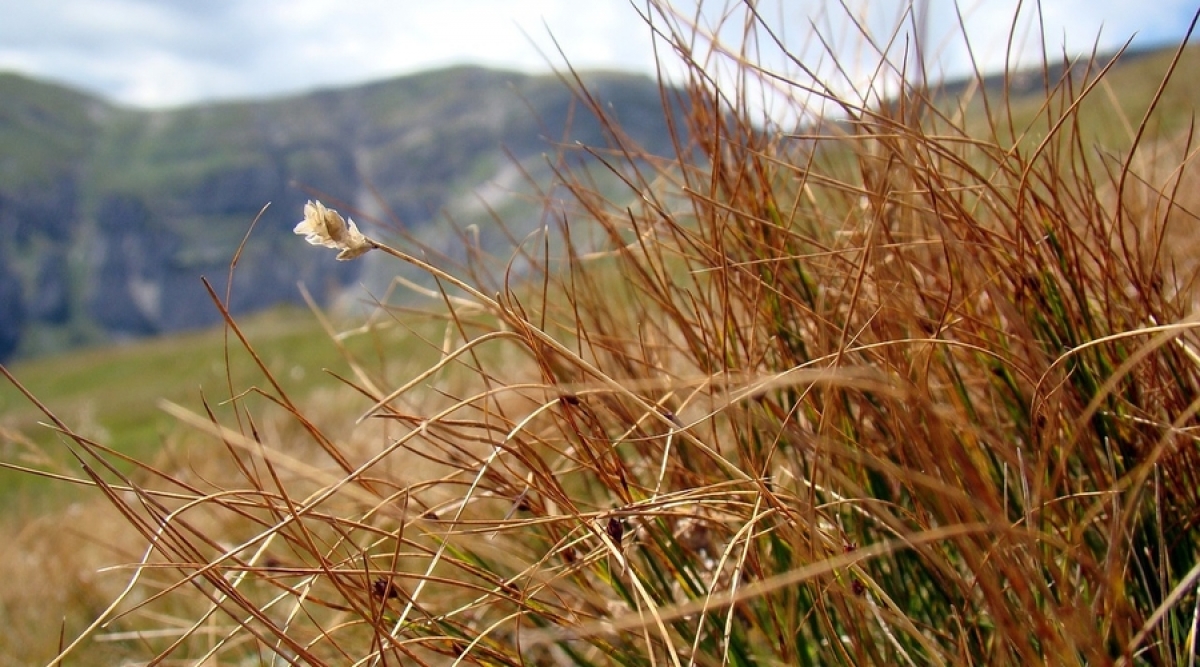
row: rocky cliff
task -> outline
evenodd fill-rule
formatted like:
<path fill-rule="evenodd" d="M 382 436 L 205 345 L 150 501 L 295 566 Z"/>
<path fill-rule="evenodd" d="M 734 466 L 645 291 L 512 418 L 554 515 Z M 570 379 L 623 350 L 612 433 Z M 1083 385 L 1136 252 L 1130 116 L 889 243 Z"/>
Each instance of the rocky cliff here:
<path fill-rule="evenodd" d="M 199 280 L 203 275 L 223 290 L 229 263 L 256 214 L 270 202 L 240 261 L 231 307 L 238 314 L 298 298 L 298 280 L 322 296 L 359 279 L 363 263 L 335 263 L 332 253 L 313 253 L 289 233 L 306 199 L 317 195 L 343 210 L 390 211 L 411 234 L 431 229 L 447 206 L 480 190 L 518 162 L 535 165 L 561 141 L 603 144 L 602 128 L 559 79 L 459 67 L 372 84 L 284 98 L 150 111 L 122 108 L 72 90 L 11 75 L 0 75 L 0 360 L 15 353 L 32 355 L 97 340 L 150 335 L 211 324 L 219 319 Z M 653 152 L 669 153 L 668 134 L 657 84 L 641 77 L 595 73 L 587 85 L 622 121 L 624 129 Z"/>

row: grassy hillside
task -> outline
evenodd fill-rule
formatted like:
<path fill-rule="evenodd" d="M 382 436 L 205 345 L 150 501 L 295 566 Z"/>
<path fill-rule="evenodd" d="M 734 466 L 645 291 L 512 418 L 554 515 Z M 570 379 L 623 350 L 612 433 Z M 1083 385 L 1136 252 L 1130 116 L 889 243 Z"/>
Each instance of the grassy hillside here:
<path fill-rule="evenodd" d="M 10 194 L 31 187 L 44 187 L 64 170 L 84 159 L 90 151 L 90 144 L 101 122 L 116 110 L 97 99 L 67 88 L 34 81 L 16 74 L 0 72 L 0 96 L 7 101 L 0 105 L 0 190 Z"/>
<path fill-rule="evenodd" d="M 348 207 L 360 221 L 420 235 L 441 224 L 441 211 L 505 174 L 510 165 L 545 177 L 544 157 L 560 141 L 599 144 L 602 133 L 590 117 L 573 118 L 574 93 L 555 78 L 459 66 L 380 82 L 286 97 L 150 110 L 117 107 L 60 87 L 11 75 L 0 76 L 0 349 L 0 359 L 29 358 L 87 344 L 201 328 L 218 322 L 199 283 L 199 275 L 220 275 L 253 220 L 263 211 L 253 242 L 246 248 L 245 281 L 229 308 L 237 315 L 284 303 L 297 304 L 296 281 L 319 285 L 318 302 L 371 272 L 306 253 L 290 242 L 293 213 L 317 192 Z M 657 85 L 643 76 L 595 73 L 587 78 L 604 91 L 606 102 L 644 120 L 629 132 L 663 154 L 669 149 Z"/>
<path fill-rule="evenodd" d="M 1187 124 L 1197 96 L 1190 50 L 1137 59 L 1094 85 L 1085 72 L 1050 83 L 1049 97 L 930 98 L 917 88 L 875 106 L 845 105 L 855 117 L 803 128 L 776 128 L 754 115 L 752 76 L 723 84 L 708 77 L 709 60 L 693 50 L 676 160 L 647 157 L 604 121 L 619 150 L 598 151 L 623 191 L 562 160 L 544 203 L 555 232 L 524 239 L 519 271 L 499 285 L 479 275 L 486 258 L 465 229 L 456 258 L 418 241 L 342 240 L 399 275 L 416 268 L 441 305 L 427 314 L 385 308 L 343 356 L 301 313 L 277 313 L 244 326 L 256 357 L 232 345 L 227 382 L 222 333 L 170 341 L 113 362 L 81 356 L 63 366 L 17 368 L 71 432 L 46 445 L 72 448 L 94 476 L 93 500 L 18 528 L 1 562 L 9 569 L 0 626 L 26 639 L 25 661 L 49 661 L 62 641 L 89 658 L 307 664 L 849 665 L 1186 664 L 1195 653 L 1200 458 L 1193 433 L 1200 397 L 1193 225 L 1199 205 Z M 61 632 L 43 632 L 35 601 L 70 612 Z M 149 416 L 149 395 L 177 397 L 172 423 Z M 209 418 L 188 388 L 199 384 L 227 403 Z M 39 418 L 0 395 L 22 435 Z M 138 459 L 125 461 L 88 434 L 100 434 Z M 813 90 L 800 71 L 772 81 Z M 678 46 L 691 45 L 688 26 L 676 24 Z M 327 363 L 351 384 L 315 372 Z M 104 400 L 113 417 L 81 407 Z M 98 563 L 126 564 L 97 575 Z M 580 109 L 607 118 L 604 105 Z"/>
<path fill-rule="evenodd" d="M 216 403 L 229 397 L 224 350 L 228 339 L 223 330 L 209 330 L 123 345 L 99 347 L 15 364 L 9 370 L 36 396 L 69 423 L 97 441 L 139 458 L 151 457 L 173 428 L 173 420 L 158 407 L 162 399 L 198 408 L 202 392 Z M 246 332 L 261 347 L 260 353 L 289 385 L 303 391 L 325 380 L 304 376 L 315 367 L 345 372 L 346 364 L 310 312 L 284 308 L 245 321 Z M 36 425 L 46 418 L 11 384 L 0 388 L 0 425 L 10 434 L 20 434 L 36 446 L 36 453 L 52 453 L 60 470 L 78 472 L 77 467 L 56 445 L 62 437 Z M 10 500 L 13 493 L 49 492 L 42 481 L 29 475 L 6 472 L 0 474 L 0 497 Z M 235 344 L 230 358 L 234 387 L 253 383 L 256 374 L 247 354 Z M 291 357 L 316 365 L 293 371 L 286 363 Z M 17 443 L 15 438 L 5 444 L 14 455 Z M 21 456 L 5 456 L 5 461 L 22 462 Z"/>

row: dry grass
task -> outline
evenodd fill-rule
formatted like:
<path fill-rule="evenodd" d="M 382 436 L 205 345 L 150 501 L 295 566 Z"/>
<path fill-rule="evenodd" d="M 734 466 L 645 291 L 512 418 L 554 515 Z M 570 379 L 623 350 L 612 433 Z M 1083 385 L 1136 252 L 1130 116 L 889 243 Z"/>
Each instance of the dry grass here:
<path fill-rule="evenodd" d="M 107 468 L 112 456 L 80 436 L 72 444 L 93 480 L 147 544 L 116 625 L 141 635 L 126 645 L 131 654 L 224 664 L 951 665 L 1189 664 L 1194 660 L 1200 455 L 1194 435 L 1200 368 L 1187 228 L 1195 223 L 1190 129 L 1150 144 L 1151 120 L 1134 119 L 1111 144 L 1097 145 L 1080 119 L 1104 84 L 1099 71 L 1056 83 L 1028 126 L 1014 125 L 1008 99 L 989 99 L 987 132 L 974 132 L 930 92 L 912 86 L 883 106 L 837 101 L 848 118 L 806 127 L 802 137 L 757 124 L 754 86 L 721 87 L 693 51 L 685 94 L 663 93 L 685 116 L 675 161 L 645 157 L 612 125 L 612 145 L 590 149 L 629 185 L 626 197 L 599 196 L 589 175 L 560 162 L 558 197 L 569 192 L 569 207 L 546 209 L 560 224 L 561 241 L 530 240 L 520 251 L 528 272 L 497 285 L 384 246 L 397 260 L 420 265 L 444 287 L 443 335 L 428 341 L 429 363 L 413 371 L 395 328 L 372 330 L 380 355 L 358 362 L 343 388 L 298 405 L 264 372 L 259 384 L 235 395 L 236 418 L 222 421 L 170 407 L 189 429 L 187 465 L 148 464 L 128 476 Z M 676 17 L 670 41 L 690 45 L 692 34 Z M 413 314 L 385 308 L 389 323 L 403 325 Z"/>

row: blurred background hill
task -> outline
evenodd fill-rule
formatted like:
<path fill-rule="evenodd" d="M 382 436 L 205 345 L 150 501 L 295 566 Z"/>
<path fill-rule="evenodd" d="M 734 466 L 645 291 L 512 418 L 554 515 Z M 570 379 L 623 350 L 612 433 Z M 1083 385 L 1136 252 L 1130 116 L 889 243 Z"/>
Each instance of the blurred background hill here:
<path fill-rule="evenodd" d="M 462 226 L 487 220 L 491 211 L 520 212 L 522 186 L 552 168 L 545 157 L 570 144 L 604 145 L 603 133 L 593 114 L 575 112 L 574 92 L 559 78 L 460 66 L 367 84 L 266 100 L 212 103 L 161 110 L 137 110 L 71 89 L 13 74 L 0 74 L 0 359 L 36 356 L 97 342 L 136 338 L 206 326 L 220 319 L 199 279 L 206 276 L 221 289 L 236 249 L 262 207 L 271 203 L 245 249 L 230 307 L 235 314 L 300 300 L 297 282 L 303 282 L 325 303 L 345 286 L 369 279 L 371 263 L 337 263 L 326 253 L 312 253 L 290 233 L 305 200 L 319 196 L 372 228 L 371 221 L 399 227 L 435 246 L 455 243 L 455 234 L 430 231 L 448 210 Z M 620 120 L 632 139 L 654 154 L 670 151 L 658 84 L 639 74 L 594 73 L 585 75 L 587 88 Z M 538 209 L 531 206 L 527 218 L 536 227 Z M 495 241 L 483 223 L 482 243 Z"/>

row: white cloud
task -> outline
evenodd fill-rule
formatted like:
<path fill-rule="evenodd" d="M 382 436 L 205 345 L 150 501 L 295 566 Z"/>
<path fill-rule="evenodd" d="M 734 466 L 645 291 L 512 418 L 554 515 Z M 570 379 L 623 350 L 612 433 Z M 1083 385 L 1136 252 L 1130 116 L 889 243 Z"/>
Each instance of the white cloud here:
<path fill-rule="evenodd" d="M 408 0 L 260 0 L 256 2 L 171 0 L 0 0 L 0 66 L 67 82 L 131 104 L 158 105 L 289 92 L 391 76 L 448 64 L 475 63 L 540 72 L 563 63 L 546 31 L 552 31 L 572 65 L 653 71 L 650 35 L 630 0 L 442 0 L 435 2 Z M 1194 9 L 1184 0 L 1127 1 L 1042 0 L 1049 48 L 1056 53 L 1064 39 L 1070 50 L 1085 50 L 1103 27 L 1104 47 L 1111 48 L 1138 30 L 1146 40 L 1179 39 Z M 809 32 L 812 21 L 835 41 L 841 63 L 871 63 L 874 57 L 837 4 L 812 0 L 760 0 L 758 6 L 807 66 L 832 67 Z M 1003 65 L 1005 42 L 1016 0 L 967 0 L 962 5 L 972 46 L 986 68 Z M 951 0 L 929 0 L 929 33 L 947 71 L 961 70 L 966 57 Z M 908 3 L 904 0 L 850 0 L 848 5 L 870 13 L 868 24 L 877 39 L 885 39 Z M 705 22 L 710 26 L 719 21 L 725 0 L 707 0 Z M 1041 50 L 1033 37 L 1022 42 L 1019 52 L 1025 59 Z M 733 20 L 720 34 L 736 40 L 741 25 Z M 680 0 L 679 6 L 685 13 L 696 0 Z M 776 55 L 774 61 L 784 70 L 788 65 Z"/>
<path fill-rule="evenodd" d="M 627 0 L 596 0 L 592 2 L 453 0 L 438 2 L 367 0 L 351 3 L 330 0 L 194 3 L 183 0 L 52 0 L 40 3 L 0 0 L 0 66 L 60 80 L 136 105 L 174 104 L 202 99 L 273 94 L 332 84 L 361 81 L 451 64 L 474 63 L 528 70 L 549 69 L 539 47 L 557 61 L 546 29 L 560 35 L 567 54 L 584 66 L 644 64 L 648 57 L 629 59 L 630 53 L 648 53 L 646 38 L 639 46 L 629 37 Z"/>

